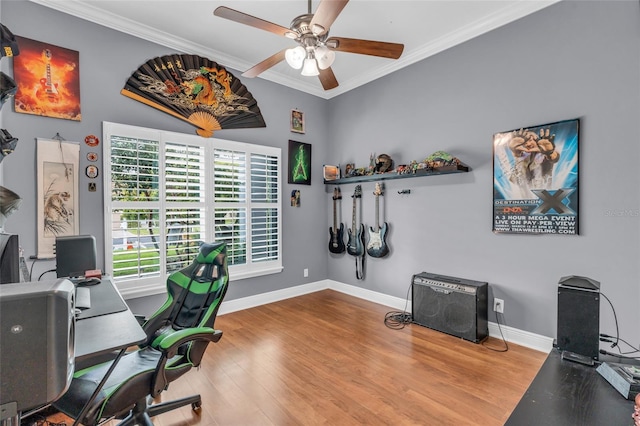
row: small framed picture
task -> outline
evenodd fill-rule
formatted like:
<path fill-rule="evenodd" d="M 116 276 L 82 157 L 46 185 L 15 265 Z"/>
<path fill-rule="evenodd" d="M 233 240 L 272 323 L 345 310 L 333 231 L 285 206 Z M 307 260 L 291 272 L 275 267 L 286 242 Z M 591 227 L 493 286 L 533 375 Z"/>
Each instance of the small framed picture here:
<path fill-rule="evenodd" d="M 323 177 L 325 182 L 328 181 L 332 181 L 340 178 L 340 170 L 338 166 L 332 165 L 323 165 Z"/>
<path fill-rule="evenodd" d="M 295 109 L 291 111 L 290 128 L 292 132 L 299 133 L 305 133 L 304 120 L 304 113 Z"/>
<path fill-rule="evenodd" d="M 311 185 L 311 145 L 306 143 L 289 140 L 289 145 L 288 158 L 289 162 L 288 167 L 288 183 L 293 184 L 298 184 Z"/>

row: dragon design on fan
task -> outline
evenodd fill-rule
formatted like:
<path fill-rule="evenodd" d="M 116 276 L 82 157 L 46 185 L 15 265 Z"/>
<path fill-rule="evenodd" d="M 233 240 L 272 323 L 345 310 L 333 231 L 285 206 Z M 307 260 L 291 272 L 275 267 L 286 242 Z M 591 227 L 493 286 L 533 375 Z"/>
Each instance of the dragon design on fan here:
<path fill-rule="evenodd" d="M 121 93 L 126 96 L 184 120 L 198 127 L 196 132 L 202 137 L 212 137 L 215 130 L 238 128 L 267 127 L 255 99 L 239 79 L 215 62 L 197 55 L 179 55 L 175 54 L 151 59 L 141 66 L 131 75 Z"/>

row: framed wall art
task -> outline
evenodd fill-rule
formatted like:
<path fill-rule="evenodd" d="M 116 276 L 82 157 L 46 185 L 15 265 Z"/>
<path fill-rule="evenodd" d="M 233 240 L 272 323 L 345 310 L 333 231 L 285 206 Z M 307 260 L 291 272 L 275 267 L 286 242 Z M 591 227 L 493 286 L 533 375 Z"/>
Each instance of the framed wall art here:
<path fill-rule="evenodd" d="M 304 114 L 303 112 L 296 110 L 291 110 L 290 127 L 290 131 L 297 133 L 305 133 Z"/>
<path fill-rule="evenodd" d="M 79 52 L 22 37 L 16 36 L 20 49 L 20 55 L 13 58 L 14 78 L 18 90 L 14 96 L 14 107 L 16 112 L 77 121 L 81 121 L 79 63 Z"/>
<path fill-rule="evenodd" d="M 79 218 L 77 213 L 79 205 L 79 178 L 78 174 L 79 158 L 79 143 L 65 142 L 58 140 L 50 140 L 37 138 L 37 210 L 38 258 L 47 258 L 54 257 L 54 245 L 56 237 L 74 235 L 79 235 Z"/>
<path fill-rule="evenodd" d="M 298 184 L 311 185 L 311 146 L 310 144 L 289 140 L 288 155 L 288 183 L 293 184 Z"/>
<path fill-rule="evenodd" d="M 574 119 L 496 133 L 493 138 L 493 172 L 494 184 L 493 207 L 493 232 L 500 233 L 578 235 L 579 227 L 578 183 L 579 119 Z"/>

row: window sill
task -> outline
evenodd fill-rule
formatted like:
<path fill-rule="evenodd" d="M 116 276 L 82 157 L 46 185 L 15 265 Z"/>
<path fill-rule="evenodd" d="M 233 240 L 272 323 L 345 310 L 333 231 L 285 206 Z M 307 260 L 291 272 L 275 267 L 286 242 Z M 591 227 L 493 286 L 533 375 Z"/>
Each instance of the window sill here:
<path fill-rule="evenodd" d="M 124 281 L 126 282 L 116 283 L 116 285 L 120 293 L 125 300 L 149 296 L 166 293 L 166 283 L 157 282 L 137 283 L 130 281 Z M 274 266 L 261 269 L 254 269 L 250 271 L 229 271 L 229 278 L 231 282 L 272 274 L 279 273 L 283 270 L 283 266 Z"/>

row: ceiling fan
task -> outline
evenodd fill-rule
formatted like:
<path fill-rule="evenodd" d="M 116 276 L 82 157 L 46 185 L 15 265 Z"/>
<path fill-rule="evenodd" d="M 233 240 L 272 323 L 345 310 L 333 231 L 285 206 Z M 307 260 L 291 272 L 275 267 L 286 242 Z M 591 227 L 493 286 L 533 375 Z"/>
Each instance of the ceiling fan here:
<path fill-rule="evenodd" d="M 255 77 L 284 60 L 295 69 L 302 69 L 301 74 L 305 76 L 318 76 L 324 89 L 329 90 L 338 86 L 338 82 L 331 68 L 333 62 L 335 58 L 335 51 L 368 55 L 394 59 L 398 59 L 401 55 L 404 48 L 402 44 L 340 37 L 329 37 L 329 31 L 330 27 L 346 5 L 349 0 L 321 0 L 315 13 L 311 13 L 311 0 L 308 0 L 308 13 L 295 17 L 288 28 L 284 27 L 224 6 L 217 7 L 213 15 L 260 29 L 295 40 L 298 46 L 281 50 L 243 73 L 242 76 L 251 78 Z"/>

